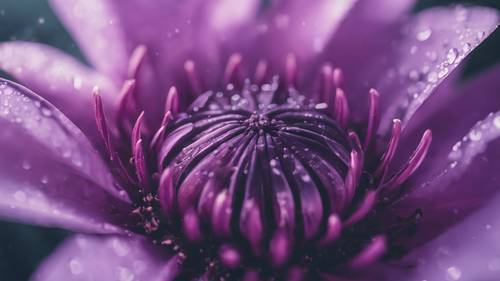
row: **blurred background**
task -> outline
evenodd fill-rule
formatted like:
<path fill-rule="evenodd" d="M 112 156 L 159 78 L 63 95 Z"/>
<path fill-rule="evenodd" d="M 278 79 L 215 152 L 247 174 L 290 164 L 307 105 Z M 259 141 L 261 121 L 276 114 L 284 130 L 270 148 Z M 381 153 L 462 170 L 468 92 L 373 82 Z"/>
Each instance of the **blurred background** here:
<path fill-rule="evenodd" d="M 23 40 L 41 42 L 52 45 L 83 60 L 82 56 L 72 39 L 52 12 L 46 0 L 0 0 L 0 41 Z M 0 281 L 21 281 L 28 280 L 30 275 L 42 259 L 48 255 L 69 233 L 61 230 L 36 227 L 0 221 Z M 498 29 L 487 41 L 472 54 L 464 73 L 465 78 L 475 74 L 496 63 L 500 62 L 500 32 Z M 454 3 L 468 3 L 493 7 L 500 10 L 500 0 L 468 1 L 440 0 L 420 0 L 414 10 L 418 11 L 432 6 L 447 5 Z M 0 73 L 0 77 L 9 77 L 4 73 Z M 271 0 L 262 0 L 266 2 Z"/>

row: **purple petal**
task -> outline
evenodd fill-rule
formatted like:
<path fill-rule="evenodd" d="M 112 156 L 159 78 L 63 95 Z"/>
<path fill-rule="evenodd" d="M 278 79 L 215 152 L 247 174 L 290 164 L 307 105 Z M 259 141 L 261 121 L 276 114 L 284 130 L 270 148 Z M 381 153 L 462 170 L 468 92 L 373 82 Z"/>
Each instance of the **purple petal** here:
<path fill-rule="evenodd" d="M 269 60 L 275 64 L 282 65 L 284 64 L 286 56 L 291 53 L 297 56 L 300 61 L 308 61 L 323 51 L 330 38 L 357 0 L 345 0 L 341 1 L 323 0 L 314 1 L 302 0 L 296 1 L 279 1 L 266 12 L 257 24 L 252 25 L 249 32 L 253 37 L 254 42 L 258 42 L 258 48 L 256 49 L 254 43 L 250 48 L 251 57 L 256 60 L 261 59 Z"/>
<path fill-rule="evenodd" d="M 324 49 L 323 53 L 316 59 L 316 68 L 329 61 L 336 67 L 340 67 L 345 75 L 345 89 L 350 101 L 350 105 L 356 109 L 365 110 L 368 90 L 375 86 L 376 78 L 384 68 L 379 68 L 374 70 L 367 68 L 371 65 L 375 64 L 380 57 L 385 55 L 391 49 L 391 45 L 398 37 L 401 24 L 408 18 L 410 10 L 417 0 L 402 0 L 398 1 L 386 0 L 359 0 L 350 11 Z"/>
<path fill-rule="evenodd" d="M 110 81 L 71 57 L 50 46 L 28 42 L 8 42 L 0 44 L 0 69 L 7 72 L 28 87 L 41 95 L 59 108 L 89 136 L 94 136 L 97 132 L 91 108 L 91 95 L 93 87 L 98 86 L 101 90 L 106 102 L 110 103 L 114 101 L 113 94 L 117 92 Z"/>
<path fill-rule="evenodd" d="M 386 113 L 382 117 L 380 131 L 387 131 L 392 123 L 392 118 L 400 118 L 403 122 L 403 127 L 418 109 L 434 91 L 437 86 L 459 65 L 461 61 L 495 29 L 499 22 L 499 13 L 495 10 L 486 8 L 457 6 L 445 8 L 440 7 L 427 10 L 416 15 L 402 29 L 402 38 L 398 43 L 396 49 L 387 53 L 387 58 L 391 58 L 388 70 L 379 77 L 377 88 L 381 94 L 381 104 Z"/>
<path fill-rule="evenodd" d="M 128 54 L 126 48 L 126 43 L 121 24 L 110 0 L 50 0 L 51 4 L 58 16 L 73 36 L 89 61 L 96 69 L 112 78 L 119 79 L 125 78 L 128 60 Z"/>
<path fill-rule="evenodd" d="M 464 280 L 497 280 L 500 275 L 500 218 L 498 215 L 500 211 L 500 197 L 497 196 L 493 201 L 458 225 L 450 229 L 446 232 L 423 247 L 410 254 L 405 260 L 405 264 L 415 266 L 411 272 L 396 276 L 394 280 L 401 280 L 418 281 L 423 280 L 432 281 L 451 280 L 449 281 Z"/>
<path fill-rule="evenodd" d="M 56 108 L 35 94 L 23 87 L 8 81 L 0 80 L 0 156 L 0 215 L 6 219 L 48 226 L 54 226 L 76 230 L 103 233 L 122 231 L 114 225 L 124 226 L 125 222 L 132 224 L 136 221 L 129 215 L 132 207 L 127 196 L 114 182 L 108 169 L 82 132 Z"/>
<path fill-rule="evenodd" d="M 160 81 L 162 94 L 166 94 L 167 89 L 173 86 L 181 87 L 185 85 L 173 85 L 173 83 L 180 84 L 185 77 L 183 64 L 188 60 L 193 60 L 200 70 L 203 77 L 209 78 L 222 74 L 222 69 L 220 54 L 222 45 L 237 41 L 241 34 L 236 33 L 238 26 L 242 25 L 255 15 L 259 4 L 259 0 L 248 0 L 235 2 L 227 0 L 215 0 L 205 1 L 193 0 L 180 2 L 176 1 L 154 1 L 146 6 L 142 1 L 133 0 L 115 1 L 115 7 L 123 24 L 132 48 L 142 44 L 148 49 L 148 54 L 154 66 L 154 70 L 161 75 L 156 82 Z M 214 80 L 207 79 L 205 82 Z"/>
<path fill-rule="evenodd" d="M 176 258 L 172 258 L 161 254 L 150 241 L 139 237 L 128 238 L 124 237 L 75 235 L 64 242 L 50 257 L 45 260 L 32 277 L 31 281 L 80 281 L 111 280 L 128 281 L 136 280 L 159 281 L 166 281 L 173 280 L 176 276 L 178 271 Z"/>
<path fill-rule="evenodd" d="M 480 207 L 497 193 L 499 180 L 497 176 L 497 169 L 500 164 L 500 113 L 493 111 L 498 110 L 499 97 L 497 90 L 500 85 L 498 79 L 499 67 L 464 85 L 460 89 L 448 88 L 451 92 L 441 94 L 449 96 L 453 94 L 454 98 L 449 100 L 432 114 L 428 114 L 417 129 L 411 128 L 402 146 L 407 147 L 416 137 L 422 128 L 430 128 L 433 132 L 435 142 L 432 144 L 424 164 L 408 183 L 409 194 L 393 206 L 399 212 L 408 213 L 417 208 L 422 208 L 423 216 L 419 224 L 424 233 L 418 234 L 415 243 L 419 243 L 442 232 L 447 226 L 460 220 L 471 212 Z M 450 127 L 450 119 L 454 123 Z M 433 103 L 433 96 L 429 103 Z"/>

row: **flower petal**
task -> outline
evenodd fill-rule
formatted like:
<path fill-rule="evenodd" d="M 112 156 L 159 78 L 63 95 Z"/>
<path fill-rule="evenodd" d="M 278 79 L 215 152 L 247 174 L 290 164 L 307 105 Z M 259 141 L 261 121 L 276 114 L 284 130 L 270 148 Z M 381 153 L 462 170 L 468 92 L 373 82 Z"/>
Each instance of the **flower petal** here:
<path fill-rule="evenodd" d="M 177 259 L 163 255 L 155 248 L 151 242 L 143 238 L 137 237 L 128 238 L 124 237 L 76 235 L 67 240 L 47 259 L 43 263 L 30 279 L 34 281 L 93 281 L 97 280 L 120 281 L 145 280 L 150 281 L 166 281 L 173 280 L 177 274 Z"/>
<path fill-rule="evenodd" d="M 442 93 L 449 96 L 454 93 L 454 98 L 449 100 L 440 109 L 429 115 L 421 123 L 419 128 L 410 130 L 402 144 L 402 148 L 411 147 L 406 143 L 414 141 L 422 128 L 432 129 L 435 141 L 431 146 L 424 164 L 407 184 L 408 194 L 392 206 L 397 213 L 409 213 L 418 208 L 422 208 L 423 216 L 419 223 L 420 227 L 424 232 L 416 236 L 415 243 L 419 244 L 440 233 L 450 225 L 462 219 L 473 211 L 480 207 L 497 193 L 498 188 L 497 168 L 500 163 L 500 113 L 496 112 L 500 99 L 497 90 L 500 85 L 498 78 L 500 68 L 496 68 L 476 79 L 462 86 L 460 90 L 450 89 L 452 93 Z M 478 122 L 480 116 L 485 119 Z"/>
<path fill-rule="evenodd" d="M 494 200 L 461 223 L 449 230 L 421 248 L 412 253 L 405 259 L 405 263 L 415 266 L 413 271 L 393 280 L 402 280 L 415 281 L 426 280 L 430 281 L 453 280 L 497 280 L 500 273 L 500 218 L 498 215 L 500 211 L 500 197 L 496 196 Z"/>
<path fill-rule="evenodd" d="M 122 231 L 113 225 L 124 226 L 125 222 L 132 224 L 136 222 L 130 216 L 131 203 L 126 195 L 114 182 L 108 169 L 82 132 L 52 105 L 25 88 L 9 81 L 0 80 L 0 156 L 0 216 L 7 219 L 47 226 L 54 226 L 76 230 L 103 233 Z"/>
<path fill-rule="evenodd" d="M 316 61 L 316 67 L 320 67 L 324 62 L 329 62 L 342 69 L 345 75 L 345 91 L 349 95 L 350 105 L 357 110 L 365 110 L 367 97 L 369 89 L 375 86 L 376 78 L 381 75 L 383 68 L 370 69 L 370 65 L 378 65 L 378 59 L 387 53 L 398 36 L 402 23 L 406 21 L 416 0 L 402 0 L 398 1 L 386 0 L 358 0 L 328 42 L 322 54 L 319 55 Z"/>
<path fill-rule="evenodd" d="M 127 71 L 128 56 L 125 39 L 121 25 L 110 0 L 51 0 L 50 2 L 58 16 L 73 36 L 89 61 L 99 71 L 115 79 L 124 79 Z"/>
<path fill-rule="evenodd" d="M 466 56 L 490 34 L 494 31 L 499 22 L 499 13 L 495 10 L 487 8 L 455 6 L 445 8 L 441 7 L 429 9 L 414 16 L 403 28 L 402 39 L 396 44 L 396 49 L 387 53 L 385 58 L 388 62 L 389 70 L 380 77 L 377 87 L 381 94 L 382 109 L 386 109 L 381 121 L 380 132 L 388 131 L 393 118 L 400 118 L 404 127 L 416 111 L 434 91 L 437 86 L 458 66 Z"/>
<path fill-rule="evenodd" d="M 308 61 L 313 58 L 322 51 L 329 39 L 335 31 L 349 11 L 358 0 L 343 0 L 339 1 L 331 0 L 320 0 L 316 1 L 300 0 L 295 1 L 278 1 L 266 11 L 259 23 L 252 25 L 250 33 L 253 37 L 254 42 L 250 47 L 251 57 L 255 59 L 265 59 L 279 65 L 284 63 L 286 56 L 291 53 L 297 56 L 300 61 Z M 259 47 L 255 49 L 256 41 Z"/>
<path fill-rule="evenodd" d="M 71 57 L 50 46 L 36 43 L 19 42 L 8 42 L 0 44 L 0 69 L 8 73 L 33 90 L 40 94 L 58 107 L 90 137 L 96 135 L 95 122 L 93 117 L 91 93 L 93 87 L 98 86 L 105 97 L 105 101 L 110 103 L 114 101 L 113 95 L 116 91 L 110 81 Z"/>

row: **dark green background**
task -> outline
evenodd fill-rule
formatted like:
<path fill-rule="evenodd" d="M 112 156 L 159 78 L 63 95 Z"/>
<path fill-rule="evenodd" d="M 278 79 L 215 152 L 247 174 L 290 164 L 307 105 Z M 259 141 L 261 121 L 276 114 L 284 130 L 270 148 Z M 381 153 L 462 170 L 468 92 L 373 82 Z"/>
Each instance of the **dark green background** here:
<path fill-rule="evenodd" d="M 17 40 L 29 40 L 46 43 L 57 47 L 83 60 L 81 54 L 69 35 L 64 29 L 51 10 L 45 0 L 0 0 L 0 41 Z M 64 231 L 4 222 L 0 222 L 0 281 L 21 281 L 26 280 L 42 259 L 68 234 Z M 473 54 L 464 74 L 468 76 L 476 74 L 480 71 L 500 61 L 500 32 L 498 31 L 479 48 Z M 414 10 L 418 10 L 437 5 L 445 5 L 458 2 L 451 0 L 421 0 Z M 460 1 L 481 5 L 491 6 L 500 9 L 500 0 L 471 1 Z M 6 75 L 0 72 L 0 76 Z"/>

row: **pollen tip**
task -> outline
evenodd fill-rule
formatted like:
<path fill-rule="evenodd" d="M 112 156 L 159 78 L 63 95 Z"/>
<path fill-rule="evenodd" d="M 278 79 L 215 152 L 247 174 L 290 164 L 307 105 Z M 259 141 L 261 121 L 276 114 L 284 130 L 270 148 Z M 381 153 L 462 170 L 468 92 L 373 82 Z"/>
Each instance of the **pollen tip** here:
<path fill-rule="evenodd" d="M 227 267 L 233 269 L 239 267 L 241 262 L 241 255 L 239 251 L 234 246 L 226 244 L 226 245 L 221 246 L 219 250 L 219 256 L 222 263 Z"/>
<path fill-rule="evenodd" d="M 335 68 L 333 71 L 333 77 L 335 85 L 338 88 L 342 88 L 344 85 L 344 75 L 342 70 L 340 69 L 342 68 Z"/>
<path fill-rule="evenodd" d="M 133 51 L 129 61 L 128 72 L 128 78 L 136 78 L 137 76 L 138 71 L 143 62 L 147 52 L 147 47 L 144 45 L 138 45 Z"/>
<path fill-rule="evenodd" d="M 385 236 L 379 235 L 380 236 L 375 236 L 369 244 L 355 257 L 353 259 L 349 265 L 353 268 L 359 268 L 367 266 L 375 262 L 386 252 L 387 246 L 387 242 Z"/>

